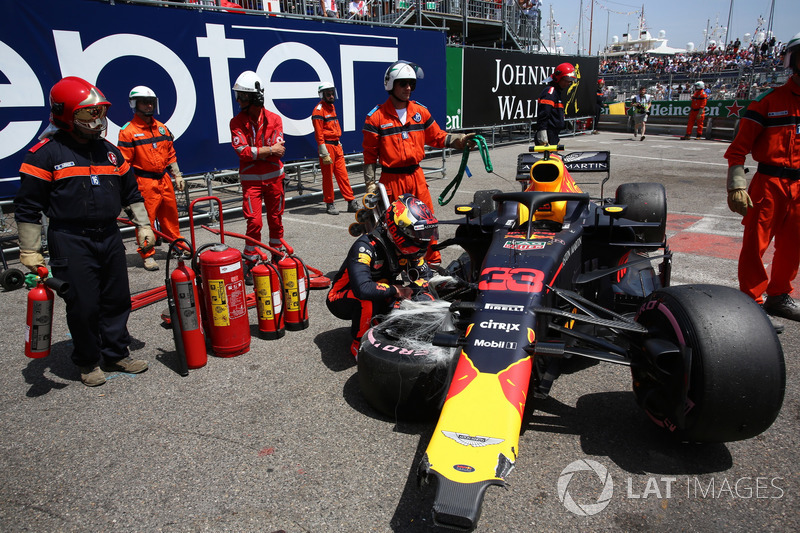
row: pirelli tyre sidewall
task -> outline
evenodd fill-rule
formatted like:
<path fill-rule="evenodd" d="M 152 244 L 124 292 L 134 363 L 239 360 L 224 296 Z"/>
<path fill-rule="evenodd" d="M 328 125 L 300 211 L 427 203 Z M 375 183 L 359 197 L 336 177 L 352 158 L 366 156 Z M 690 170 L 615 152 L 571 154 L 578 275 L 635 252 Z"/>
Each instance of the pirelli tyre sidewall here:
<path fill-rule="evenodd" d="M 767 315 L 753 300 L 737 289 L 714 285 L 682 285 L 656 290 L 643 304 L 636 318 L 637 322 L 647 327 L 649 338 L 662 339 L 691 350 L 689 376 L 681 369 L 685 366 L 668 357 L 632 365 L 634 389 L 638 401 L 656 424 L 665 428 L 680 440 L 694 442 L 727 442 L 751 438 L 767 430 L 777 417 L 783 402 L 786 379 L 784 357 L 781 345 Z M 679 412 L 674 399 L 680 396 L 673 387 L 669 391 L 657 384 L 671 381 L 662 377 L 677 372 L 677 382 L 683 383 L 688 379 L 688 402 L 681 402 L 685 418 L 683 424 L 674 424 L 658 412 Z"/>
<path fill-rule="evenodd" d="M 396 420 L 411 421 L 428 421 L 436 419 L 443 403 L 454 367 L 455 357 L 451 357 L 447 362 L 438 362 L 427 356 L 430 351 L 412 349 L 403 346 L 402 339 L 388 338 L 378 329 L 372 328 L 363 336 L 358 358 L 358 378 L 361 391 L 370 406 L 382 414 Z"/>

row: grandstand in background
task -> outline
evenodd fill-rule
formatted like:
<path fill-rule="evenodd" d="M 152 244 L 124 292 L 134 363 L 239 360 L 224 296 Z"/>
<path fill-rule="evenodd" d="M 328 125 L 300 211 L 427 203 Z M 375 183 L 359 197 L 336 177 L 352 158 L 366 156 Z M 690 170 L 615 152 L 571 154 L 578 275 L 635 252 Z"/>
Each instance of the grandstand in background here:
<path fill-rule="evenodd" d="M 446 30 L 449 44 L 548 53 L 541 39 L 541 16 L 539 0 L 370 0 L 354 1 L 336 0 L 339 16 L 338 22 L 358 24 L 377 24 L 393 26 L 439 28 Z M 158 5 L 181 8 L 225 10 L 243 12 L 253 15 L 304 18 L 323 18 L 319 0 L 239 0 L 232 2 L 221 0 L 177 0 L 173 1 L 141 0 L 105 0 L 111 3 L 120 2 Z"/>

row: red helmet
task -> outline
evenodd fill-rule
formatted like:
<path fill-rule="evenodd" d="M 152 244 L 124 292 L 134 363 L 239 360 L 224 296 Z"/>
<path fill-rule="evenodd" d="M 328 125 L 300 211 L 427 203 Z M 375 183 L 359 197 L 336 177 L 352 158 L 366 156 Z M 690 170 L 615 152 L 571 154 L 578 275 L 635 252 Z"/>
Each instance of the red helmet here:
<path fill-rule="evenodd" d="M 78 77 L 65 77 L 54 85 L 50 92 L 50 105 L 51 111 L 50 122 L 57 127 L 68 132 L 74 130 L 88 138 L 100 138 L 105 132 L 107 126 L 106 113 L 108 108 L 111 104 L 97 87 Z"/>
<path fill-rule="evenodd" d="M 604 84 L 604 79 L 600 78 L 599 77 L 598 82 L 599 85 Z"/>
<path fill-rule="evenodd" d="M 575 78 L 575 69 L 573 65 L 569 63 L 562 63 L 557 66 L 551 76 L 553 81 L 558 82 L 564 77 L 571 78 L 574 82 Z"/>
<path fill-rule="evenodd" d="M 386 225 L 387 233 L 401 255 L 420 255 L 425 252 L 431 240 L 438 239 L 438 220 L 427 205 L 417 198 L 410 194 L 404 194 L 394 201 L 384 215 L 384 221 Z"/>

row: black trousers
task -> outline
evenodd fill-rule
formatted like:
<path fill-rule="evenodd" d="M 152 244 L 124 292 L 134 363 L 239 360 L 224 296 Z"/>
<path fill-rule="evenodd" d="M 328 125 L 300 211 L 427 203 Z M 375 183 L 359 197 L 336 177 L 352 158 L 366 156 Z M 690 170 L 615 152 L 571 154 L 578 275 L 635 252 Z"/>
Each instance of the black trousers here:
<path fill-rule="evenodd" d="M 104 230 L 89 230 L 85 231 L 72 227 L 68 229 L 59 228 L 57 223 L 52 223 L 48 233 L 50 256 L 50 267 L 54 277 L 69 282 L 70 288 L 65 296 L 67 324 L 72 337 L 73 347 L 72 360 L 78 366 L 89 366 L 100 362 L 101 357 L 108 362 L 125 358 L 129 353 L 130 336 L 126 325 L 131 309 L 131 302 L 125 250 L 119 230 L 115 223 Z"/>

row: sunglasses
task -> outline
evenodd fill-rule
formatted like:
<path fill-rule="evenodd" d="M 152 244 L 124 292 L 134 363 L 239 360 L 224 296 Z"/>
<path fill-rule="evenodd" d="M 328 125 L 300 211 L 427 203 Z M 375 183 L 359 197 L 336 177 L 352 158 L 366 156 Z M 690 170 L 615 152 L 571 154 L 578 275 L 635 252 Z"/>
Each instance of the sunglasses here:
<path fill-rule="evenodd" d="M 416 80 L 405 79 L 403 80 L 396 80 L 395 83 L 402 87 L 410 86 L 412 90 L 414 90 L 416 86 Z"/>
<path fill-rule="evenodd" d="M 143 105 L 151 105 L 155 106 L 156 104 L 156 99 L 154 98 L 140 98 L 136 100 Z"/>
<path fill-rule="evenodd" d="M 97 105 L 79 109 L 74 112 L 74 118 L 79 121 L 84 122 L 89 122 L 95 120 L 104 118 L 107 111 L 107 105 Z"/>

